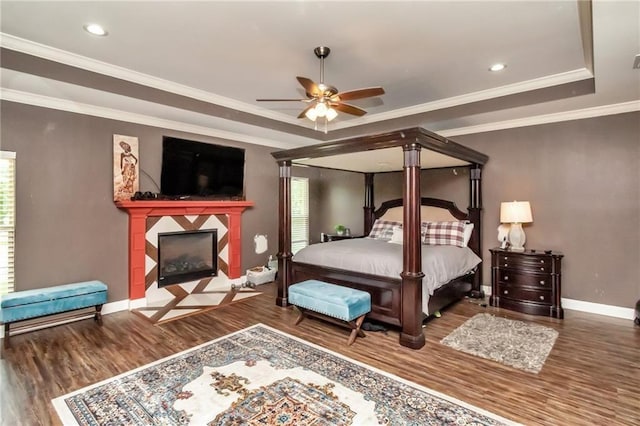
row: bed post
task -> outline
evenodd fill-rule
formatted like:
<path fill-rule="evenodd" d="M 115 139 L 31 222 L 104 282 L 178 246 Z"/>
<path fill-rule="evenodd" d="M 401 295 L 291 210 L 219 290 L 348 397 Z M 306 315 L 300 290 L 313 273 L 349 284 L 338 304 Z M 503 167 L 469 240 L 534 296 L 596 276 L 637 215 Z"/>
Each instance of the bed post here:
<path fill-rule="evenodd" d="M 291 278 L 291 261 L 292 257 L 291 248 L 291 161 L 279 161 L 279 250 L 277 255 L 278 261 L 278 269 L 277 290 L 276 305 L 283 307 L 288 306 L 288 288 Z"/>
<path fill-rule="evenodd" d="M 481 222 L 482 202 L 481 179 L 482 166 L 478 164 L 473 164 L 470 169 L 470 194 L 469 211 L 470 219 L 474 226 L 475 239 L 471 249 L 481 258 L 483 258 L 482 247 L 482 229 Z M 482 265 L 480 265 L 475 272 L 470 297 L 477 298 L 484 298 L 485 294 L 482 288 L 483 283 L 482 278 Z"/>
<path fill-rule="evenodd" d="M 364 215 L 364 236 L 369 235 L 373 226 L 374 218 L 374 173 L 365 173 L 365 188 Z"/>
<path fill-rule="evenodd" d="M 415 142 L 403 146 L 404 159 L 403 210 L 403 270 L 401 274 L 402 284 L 402 329 L 399 340 L 401 345 L 414 349 L 419 349 L 425 345 L 425 340 L 422 328 L 422 280 L 424 276 L 422 270 L 421 241 L 421 220 L 420 155 L 421 146 Z"/>

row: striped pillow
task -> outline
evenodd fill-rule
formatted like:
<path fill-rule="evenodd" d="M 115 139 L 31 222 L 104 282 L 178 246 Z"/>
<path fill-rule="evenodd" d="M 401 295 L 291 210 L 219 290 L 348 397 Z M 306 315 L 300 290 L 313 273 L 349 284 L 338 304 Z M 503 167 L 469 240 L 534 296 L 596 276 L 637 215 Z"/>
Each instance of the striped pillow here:
<path fill-rule="evenodd" d="M 385 239 L 391 239 L 393 235 L 393 231 L 394 227 L 403 227 L 401 222 L 381 220 L 382 219 L 376 219 L 368 238 Z"/>
<path fill-rule="evenodd" d="M 464 234 L 465 222 L 457 221 L 449 221 L 445 222 L 423 222 L 422 227 L 423 234 L 422 237 L 422 243 L 428 245 L 450 245 L 462 247 L 465 247 L 464 240 Z"/>

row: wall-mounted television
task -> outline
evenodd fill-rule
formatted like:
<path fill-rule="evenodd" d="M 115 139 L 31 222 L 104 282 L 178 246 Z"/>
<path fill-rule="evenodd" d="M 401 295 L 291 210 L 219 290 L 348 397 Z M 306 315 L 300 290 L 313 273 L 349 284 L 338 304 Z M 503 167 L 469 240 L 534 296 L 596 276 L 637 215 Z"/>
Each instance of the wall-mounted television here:
<path fill-rule="evenodd" d="M 226 199 L 244 199 L 244 171 L 245 149 L 223 146 L 164 136 L 163 141 L 161 180 L 161 193 L 166 196 L 177 197 L 188 197 Z"/>

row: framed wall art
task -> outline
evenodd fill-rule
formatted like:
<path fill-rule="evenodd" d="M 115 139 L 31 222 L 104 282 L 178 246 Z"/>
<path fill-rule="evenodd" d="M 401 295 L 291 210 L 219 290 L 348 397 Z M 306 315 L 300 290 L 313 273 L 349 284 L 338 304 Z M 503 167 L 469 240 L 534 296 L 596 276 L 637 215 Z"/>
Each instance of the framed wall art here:
<path fill-rule="evenodd" d="M 139 146 L 137 137 L 118 135 L 113 135 L 113 167 L 114 201 L 121 201 L 130 200 L 133 195 L 139 190 Z"/>

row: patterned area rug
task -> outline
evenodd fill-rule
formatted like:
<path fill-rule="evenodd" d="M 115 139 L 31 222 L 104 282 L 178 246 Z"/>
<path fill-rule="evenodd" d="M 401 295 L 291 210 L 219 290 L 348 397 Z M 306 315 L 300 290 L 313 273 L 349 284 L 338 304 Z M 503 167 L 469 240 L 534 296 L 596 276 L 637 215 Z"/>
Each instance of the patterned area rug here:
<path fill-rule="evenodd" d="M 558 336 L 558 332 L 549 327 L 494 316 L 487 313 L 480 313 L 468 320 L 441 341 L 441 343 L 464 352 L 537 374 L 541 369 Z"/>
<path fill-rule="evenodd" d="M 58 398 L 52 401 L 63 425 L 139 424 L 194 425 L 396 425 L 494 425 L 514 423 L 475 407 L 357 362 L 266 326 L 259 324 Z"/>

